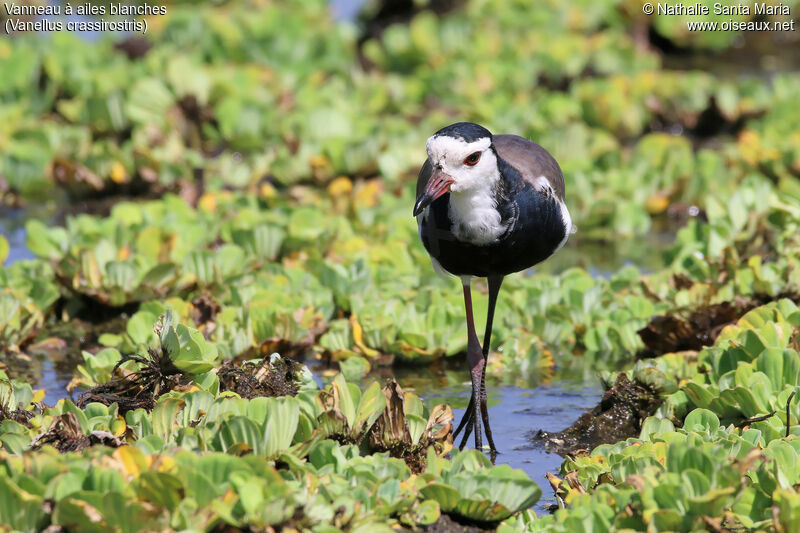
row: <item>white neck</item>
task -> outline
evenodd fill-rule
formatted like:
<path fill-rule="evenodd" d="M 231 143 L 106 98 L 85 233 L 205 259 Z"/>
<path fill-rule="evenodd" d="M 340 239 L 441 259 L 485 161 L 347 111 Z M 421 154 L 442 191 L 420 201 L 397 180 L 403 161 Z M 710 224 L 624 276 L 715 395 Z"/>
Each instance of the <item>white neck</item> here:
<path fill-rule="evenodd" d="M 506 225 L 501 222 L 501 216 L 497 208 L 497 202 L 493 190 L 500 177 L 499 172 L 495 172 L 494 176 L 484 181 L 478 186 L 459 191 L 451 190 L 449 204 L 449 216 L 453 224 L 452 231 L 456 238 L 477 245 L 487 245 L 494 241 L 506 231 Z"/>

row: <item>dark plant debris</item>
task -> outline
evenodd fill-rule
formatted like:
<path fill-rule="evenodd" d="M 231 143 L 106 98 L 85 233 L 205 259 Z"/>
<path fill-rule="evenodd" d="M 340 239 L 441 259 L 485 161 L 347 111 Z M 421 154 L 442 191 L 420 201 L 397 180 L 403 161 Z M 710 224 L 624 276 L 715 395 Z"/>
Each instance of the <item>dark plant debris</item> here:
<path fill-rule="evenodd" d="M 114 447 L 122 446 L 123 442 L 119 438 L 107 431 L 93 431 L 88 435 L 83 433 L 76 415 L 72 412 L 67 412 L 55 418 L 47 431 L 36 437 L 31 444 L 32 449 L 38 449 L 45 445 L 53 445 L 60 453 L 73 452 L 78 452 L 92 445 L 104 445 Z"/>
<path fill-rule="evenodd" d="M 7 420 L 11 420 L 29 428 L 31 427 L 30 420 L 34 415 L 33 412 L 23 409 L 10 409 L 5 405 L 0 405 L 0 422 Z"/>
<path fill-rule="evenodd" d="M 369 431 L 369 441 L 371 449 L 383 452 L 388 452 L 391 457 L 402 459 L 414 474 L 423 473 L 427 465 L 426 457 L 427 453 L 427 443 L 424 438 L 417 446 L 411 446 L 411 439 L 404 411 L 403 391 L 394 379 L 389 379 L 383 389 L 386 400 L 386 408 L 384 412 L 376 421 Z"/>
<path fill-rule="evenodd" d="M 258 363 L 250 362 L 237 363 L 232 361 L 225 361 L 220 368 L 217 373 L 222 391 L 232 391 L 244 398 L 251 399 L 257 397 L 295 396 L 298 391 L 298 386 L 295 376 L 300 364 L 289 358 L 282 357 L 270 363 L 269 358 L 265 358 Z"/>
<path fill-rule="evenodd" d="M 20 408 L 22 405 L 10 405 L 10 394 L 9 396 L 0 398 L 0 422 L 7 420 L 11 420 L 29 428 L 31 427 L 29 420 L 34 416 L 33 412 Z M 11 385 L 9 381 L 3 380 L 6 384 Z"/>
<path fill-rule="evenodd" d="M 712 344 L 724 326 L 733 322 L 755 306 L 748 300 L 738 302 L 727 302 L 700 307 L 690 312 L 685 319 L 678 314 L 654 316 L 646 326 L 637 332 L 647 348 L 642 354 L 646 357 L 652 357 L 666 353 L 688 350 L 700 350 L 704 346 Z"/>
<path fill-rule="evenodd" d="M 748 418 L 747 418 L 736 424 L 736 427 L 741 429 L 749 426 L 754 423 L 763 421 L 775 416 L 776 412 L 774 410 L 769 413 L 764 415 Z"/>
<path fill-rule="evenodd" d="M 82 432 L 78 419 L 74 413 L 69 412 L 55 418 L 51 424 L 49 429 L 35 438 L 31 445 L 32 449 L 38 449 L 47 444 L 51 445 L 57 449 L 60 453 L 71 452 L 76 452 L 90 446 L 89 437 Z"/>
<path fill-rule="evenodd" d="M 451 516 L 443 513 L 436 521 L 431 524 L 415 528 L 409 531 L 416 533 L 486 533 L 496 531 L 495 524 L 483 524 L 476 522 L 467 520 L 462 517 L 456 516 Z"/>
<path fill-rule="evenodd" d="M 639 435 L 643 421 L 664 401 L 659 392 L 649 385 L 641 382 L 637 379 L 629 380 L 625 374 L 621 372 L 612 387 L 607 390 L 597 406 L 580 416 L 573 425 L 557 433 L 550 433 L 539 430 L 533 437 L 535 441 L 543 442 L 548 450 L 563 455 L 581 450 L 590 450 L 601 444 L 618 442 Z"/>
<path fill-rule="evenodd" d="M 184 376 L 172 363 L 166 354 L 151 349 L 147 356 L 133 355 L 124 355 L 113 369 L 112 374 L 116 374 L 122 364 L 128 361 L 132 361 L 141 364 L 144 368 L 113 379 L 108 382 L 95 386 L 84 392 L 78 398 L 77 405 L 81 408 L 92 402 L 98 402 L 108 406 L 116 402 L 121 414 L 140 408 L 150 411 L 154 408 L 156 399 L 161 395 L 188 381 L 188 377 Z"/>
<path fill-rule="evenodd" d="M 793 293 L 783 293 L 777 296 L 758 295 L 752 298 L 737 298 L 731 301 L 707 305 L 690 310 L 680 310 L 671 314 L 654 316 L 646 326 L 637 332 L 645 345 L 645 349 L 638 354 L 640 358 L 656 357 L 663 354 L 688 350 L 698 350 L 713 344 L 724 327 L 734 323 L 746 313 L 756 307 L 784 298 L 800 301 L 800 295 Z M 687 281 L 677 277 L 674 281 L 676 287 L 685 287 Z"/>
<path fill-rule="evenodd" d="M 221 310 L 221 306 L 213 296 L 204 292 L 197 297 L 192 301 L 193 311 L 193 317 L 194 323 L 200 325 L 215 322 L 217 313 Z"/>
<path fill-rule="evenodd" d="M 153 46 L 148 40 L 138 36 L 132 35 L 118 42 L 114 46 L 115 49 L 126 55 L 129 59 L 134 60 L 140 59 L 147 55 L 147 54 Z"/>
<path fill-rule="evenodd" d="M 412 444 L 404 403 L 404 393 L 396 380 L 390 379 L 382 389 L 386 402 L 386 408 L 368 432 L 369 448 L 374 452 L 388 452 L 391 457 L 402 459 L 414 474 L 421 474 L 427 468 L 427 450 L 432 445 L 437 454 L 447 453 L 452 446 L 453 434 L 453 413 L 450 407 L 443 404 L 435 406 L 428 422 L 428 426 L 416 445 Z"/>

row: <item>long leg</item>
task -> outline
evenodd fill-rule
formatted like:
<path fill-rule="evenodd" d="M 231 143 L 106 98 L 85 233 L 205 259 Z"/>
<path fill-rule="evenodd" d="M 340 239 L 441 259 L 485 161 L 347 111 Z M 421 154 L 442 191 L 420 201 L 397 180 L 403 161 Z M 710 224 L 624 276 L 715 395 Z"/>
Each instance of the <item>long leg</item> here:
<path fill-rule="evenodd" d="M 489 297 L 487 319 L 482 352 L 484 359 L 488 358 L 492 331 L 494 314 L 497 301 L 498 294 L 504 278 L 503 276 L 492 276 L 488 278 Z M 489 421 L 485 383 L 485 364 L 481 374 L 480 393 L 480 408 L 481 416 L 490 448 L 493 461 L 497 451 L 493 439 Z"/>
<path fill-rule="evenodd" d="M 489 295 L 487 319 L 482 350 L 484 357 L 488 357 L 490 341 L 492 333 L 493 321 L 497 299 L 501 285 L 504 279 L 504 276 L 492 276 L 487 279 L 488 283 Z"/>
<path fill-rule="evenodd" d="M 462 427 L 467 427 L 460 446 L 463 447 L 470 434 L 475 430 L 475 444 L 477 449 L 482 448 L 480 420 L 475 414 L 476 406 L 480 406 L 480 385 L 485 364 L 485 359 L 475 330 L 470 287 L 470 278 L 466 277 L 462 279 L 468 333 L 467 360 L 470 369 L 472 385 L 472 393 L 470 403 L 456 432 L 456 436 Z"/>
<path fill-rule="evenodd" d="M 482 353 L 485 360 L 488 356 L 493 326 L 493 321 L 496 304 L 500 288 L 504 278 L 503 276 L 488 277 L 489 293 L 488 311 Z M 480 402 L 481 417 L 486 430 L 487 436 L 493 456 L 496 454 L 496 448 L 494 444 L 489 422 L 485 385 L 485 365 L 481 377 L 480 392 L 479 396 Z M 471 395 L 469 404 L 466 411 L 455 432 L 454 437 L 458 435 L 465 426 L 468 428 L 459 447 L 463 448 L 472 430 L 473 420 L 475 413 L 475 398 Z"/>
<path fill-rule="evenodd" d="M 466 442 L 466 438 L 471 431 L 471 427 L 472 419 L 474 416 L 474 400 L 471 394 L 469 403 L 467 408 L 460 422 L 453 435 L 455 439 L 466 425 L 470 424 L 470 428 L 465 435 L 465 437 L 462 441 L 460 448 L 463 448 Z"/>

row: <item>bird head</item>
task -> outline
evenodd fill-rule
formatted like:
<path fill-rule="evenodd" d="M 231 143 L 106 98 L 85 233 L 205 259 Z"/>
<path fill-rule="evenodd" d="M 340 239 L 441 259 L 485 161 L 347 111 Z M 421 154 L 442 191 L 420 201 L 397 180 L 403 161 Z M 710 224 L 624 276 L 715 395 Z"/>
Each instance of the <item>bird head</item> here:
<path fill-rule="evenodd" d="M 497 158 L 492 143 L 492 135 L 490 131 L 479 125 L 467 122 L 459 122 L 441 129 L 428 139 L 426 146 L 428 158 L 432 166 L 432 173 L 423 191 L 417 199 L 414 209 L 414 217 L 436 199 L 448 192 L 455 193 L 493 186 L 499 178 Z"/>

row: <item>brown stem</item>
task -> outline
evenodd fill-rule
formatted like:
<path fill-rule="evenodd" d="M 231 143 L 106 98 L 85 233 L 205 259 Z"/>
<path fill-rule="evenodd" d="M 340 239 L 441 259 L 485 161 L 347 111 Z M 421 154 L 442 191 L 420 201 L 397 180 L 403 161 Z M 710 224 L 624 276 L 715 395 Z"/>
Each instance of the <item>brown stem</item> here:
<path fill-rule="evenodd" d="M 756 422 L 763 421 L 770 418 L 776 414 L 776 411 L 772 411 L 772 412 L 766 415 L 746 419 L 737 424 L 735 427 L 742 428 L 746 426 Z"/>

